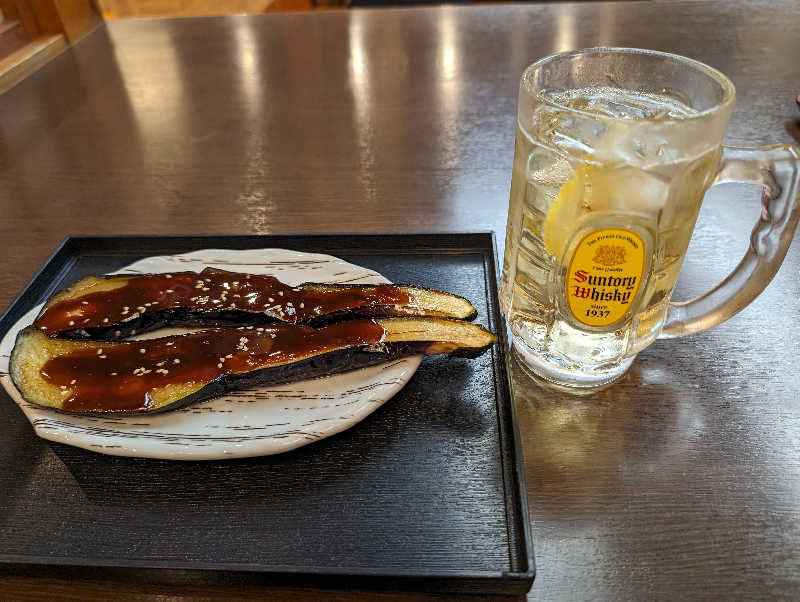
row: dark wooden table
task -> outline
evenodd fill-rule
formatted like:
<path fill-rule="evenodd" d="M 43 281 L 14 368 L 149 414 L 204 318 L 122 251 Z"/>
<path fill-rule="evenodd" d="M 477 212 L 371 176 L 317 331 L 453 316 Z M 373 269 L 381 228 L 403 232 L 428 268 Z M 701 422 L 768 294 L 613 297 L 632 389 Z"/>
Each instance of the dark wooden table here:
<path fill-rule="evenodd" d="M 800 124 L 794 99 L 800 88 L 800 6 L 793 0 L 755 0 L 750 2 L 610 3 L 428 8 L 200 19 L 117 21 L 102 27 L 0 98 L 0 307 L 5 307 L 64 236 L 82 233 L 236 233 L 496 230 L 502 243 L 511 168 L 518 78 L 526 64 L 560 50 L 603 45 L 633 46 L 670 51 L 696 58 L 727 73 L 738 87 L 738 103 L 726 141 L 741 145 L 799 141 Z M 514 385 L 527 466 L 526 471 L 538 573 L 530 598 L 544 600 L 685 598 L 702 599 L 800 597 L 800 278 L 800 245 L 796 242 L 770 288 L 743 312 L 715 330 L 682 340 L 661 341 L 642 354 L 622 382 L 592 397 L 574 398 L 539 389 L 515 370 Z M 695 295 L 722 278 L 738 260 L 758 211 L 757 190 L 727 185 L 708 196 L 675 297 Z M 256 589 L 185 588 L 0 576 L 0 598 L 132 599 L 257 596 L 266 592 Z M 315 598 L 315 592 L 281 590 L 286 599 Z M 331 597 L 356 600 L 364 593 L 328 592 Z"/>

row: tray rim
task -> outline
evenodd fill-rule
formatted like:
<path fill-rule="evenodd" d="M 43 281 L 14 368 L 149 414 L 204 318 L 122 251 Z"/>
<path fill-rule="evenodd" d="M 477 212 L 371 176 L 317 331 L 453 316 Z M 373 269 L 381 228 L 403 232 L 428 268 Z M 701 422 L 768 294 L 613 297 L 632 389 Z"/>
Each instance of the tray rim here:
<path fill-rule="evenodd" d="M 314 586 L 335 586 L 338 579 L 353 577 L 367 580 L 370 587 L 385 589 L 383 582 L 389 587 L 413 588 L 415 584 L 438 591 L 524 594 L 530 590 L 536 574 L 532 532 L 519 427 L 508 368 L 507 331 L 504 318 L 497 304 L 497 243 L 494 231 L 448 231 L 444 232 L 360 232 L 241 234 L 194 234 L 158 235 L 134 234 L 70 235 L 64 238 L 0 315 L 0 335 L 4 335 L 17 319 L 52 288 L 81 256 L 102 255 L 132 255 L 141 251 L 143 257 L 159 252 L 140 247 L 164 245 L 190 245 L 187 249 L 167 251 L 162 253 L 177 253 L 206 248 L 283 248 L 288 243 L 297 244 L 304 240 L 326 245 L 325 249 L 297 249 L 331 254 L 347 252 L 356 254 L 368 239 L 380 240 L 382 247 L 373 246 L 371 251 L 401 251 L 408 248 L 409 239 L 427 245 L 415 245 L 407 254 L 448 251 L 453 254 L 469 252 L 480 253 L 483 261 L 487 301 L 487 324 L 497 332 L 499 344 L 492 349 L 492 362 L 495 368 L 495 404 L 498 415 L 498 428 L 510 565 L 515 556 L 521 568 L 508 571 L 458 570 L 338 569 L 330 567 L 310 570 L 306 567 L 249 565 L 222 562 L 208 563 L 127 559 L 113 562 L 88 561 L 78 558 L 7 554 L 0 552 L 0 573 L 51 575 L 54 568 L 71 569 L 69 575 L 80 578 L 99 569 L 125 573 L 131 569 L 154 571 L 164 576 L 224 574 L 261 577 L 268 584 L 276 584 L 300 576 L 310 577 Z M 122 252 L 114 252 L 116 245 L 97 247 L 103 244 L 121 240 L 127 242 Z M 339 247 L 327 244 L 334 241 L 345 243 Z M 54 271 L 49 283 L 43 282 Z"/>

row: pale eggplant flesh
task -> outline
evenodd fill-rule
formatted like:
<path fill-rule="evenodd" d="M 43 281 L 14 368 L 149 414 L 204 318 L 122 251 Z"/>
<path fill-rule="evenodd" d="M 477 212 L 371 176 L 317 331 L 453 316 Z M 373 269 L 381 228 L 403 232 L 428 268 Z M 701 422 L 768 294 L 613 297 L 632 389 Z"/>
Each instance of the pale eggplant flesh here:
<path fill-rule="evenodd" d="M 375 285 L 307 283 L 292 287 L 271 276 L 230 272 L 207 267 L 200 272 L 86 277 L 49 298 L 34 325 L 48 335 L 75 339 L 117 340 L 166 326 L 258 326 L 278 322 L 319 326 L 345 319 L 381 316 L 422 316 L 473 320 L 477 312 L 469 301 L 457 295 L 416 286 L 388 284 Z"/>
<path fill-rule="evenodd" d="M 35 327 L 28 327 L 19 333 L 10 358 L 10 374 L 23 399 L 34 404 L 73 414 L 102 415 L 125 415 L 158 412 L 221 396 L 227 392 L 262 385 L 270 385 L 329 375 L 414 354 L 446 354 L 476 358 L 496 342 L 496 337 L 482 326 L 458 320 L 410 317 L 400 318 L 357 319 L 316 328 L 300 325 L 275 324 L 266 326 L 210 329 L 140 341 L 106 342 L 69 340 L 49 337 Z"/>

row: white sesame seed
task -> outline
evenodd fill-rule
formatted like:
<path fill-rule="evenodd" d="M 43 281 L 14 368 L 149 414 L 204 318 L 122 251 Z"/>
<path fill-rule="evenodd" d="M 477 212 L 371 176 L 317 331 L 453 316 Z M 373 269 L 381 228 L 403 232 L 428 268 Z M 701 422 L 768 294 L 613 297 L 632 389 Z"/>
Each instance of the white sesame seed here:
<path fill-rule="evenodd" d="M 142 348 L 141 349 L 140 347 L 139 352 L 142 354 L 146 353 L 146 349 Z"/>
<path fill-rule="evenodd" d="M 217 366 L 218 368 L 222 368 L 223 366 L 223 364 L 222 363 L 218 363 Z"/>
<path fill-rule="evenodd" d="M 121 332 L 120 330 L 116 330 L 114 334 L 115 337 L 117 337 L 121 336 Z"/>
<path fill-rule="evenodd" d="M 123 309 L 123 313 L 127 313 L 128 312 L 130 308 L 128 306 L 124 306 Z"/>
<path fill-rule="evenodd" d="M 299 305 L 300 308 L 304 308 L 304 304 L 302 301 Z"/>
<path fill-rule="evenodd" d="M 108 356 L 104 354 L 97 356 L 101 359 L 106 359 L 107 357 Z"/>
<path fill-rule="evenodd" d="M 86 319 L 84 319 L 83 322 L 85 324 L 90 322 L 90 319 L 88 318 Z"/>
<path fill-rule="evenodd" d="M 174 344 L 174 342 L 170 342 L 172 341 L 166 343 L 166 346 L 173 346 Z"/>
<path fill-rule="evenodd" d="M 173 364 L 180 364 L 180 359 L 176 358 L 173 360 Z"/>
<path fill-rule="evenodd" d="M 81 304 L 86 305 L 88 305 L 88 302 L 84 301 L 81 301 Z"/>
<path fill-rule="evenodd" d="M 284 292 L 282 291 L 278 291 L 278 295 L 281 296 L 285 295 L 284 294 Z"/>
<path fill-rule="evenodd" d="M 202 291 L 208 291 L 211 289 L 208 287 L 204 287 L 203 286 Z"/>
<path fill-rule="evenodd" d="M 274 302 L 274 298 L 270 297 L 268 298 L 268 302 L 272 303 Z"/>
<path fill-rule="evenodd" d="M 143 306 L 138 306 L 137 309 L 138 312 L 142 312 L 142 313 L 146 311 L 145 307 Z"/>
<path fill-rule="evenodd" d="M 104 318 L 102 322 L 104 323 L 108 323 L 109 321 L 109 319 L 108 318 Z"/>
<path fill-rule="evenodd" d="M 156 364 L 156 366 L 162 366 L 166 364 L 166 361 L 161 361 Z"/>
<path fill-rule="evenodd" d="M 173 293 L 176 292 L 172 289 L 167 289 L 166 292 L 169 293 Z"/>
<path fill-rule="evenodd" d="M 72 385 L 76 384 L 76 380 L 74 379 L 70 381 L 71 386 Z"/>
<path fill-rule="evenodd" d="M 115 376 L 119 374 L 117 372 L 113 372 L 109 374 L 112 376 Z"/>
<path fill-rule="evenodd" d="M 231 283 L 235 286 L 238 286 L 239 285 L 239 281 L 233 281 L 233 283 Z"/>
<path fill-rule="evenodd" d="M 165 277 L 168 278 L 172 278 L 172 275 L 170 274 L 166 274 Z"/>
<path fill-rule="evenodd" d="M 100 349 L 96 349 L 98 350 L 96 351 L 98 355 L 102 354 L 103 353 L 103 349 L 101 347 Z"/>
<path fill-rule="evenodd" d="M 262 327 L 258 327 L 256 330 L 259 332 L 263 332 L 264 330 L 264 328 Z"/>
<path fill-rule="evenodd" d="M 75 322 L 72 320 L 69 321 L 69 326 L 74 326 Z"/>
<path fill-rule="evenodd" d="M 270 333 L 270 337 L 274 339 L 276 338 L 276 334 L 274 333 Z"/>
<path fill-rule="evenodd" d="M 136 329 L 132 329 L 130 334 L 133 335 L 135 335 L 137 331 Z"/>

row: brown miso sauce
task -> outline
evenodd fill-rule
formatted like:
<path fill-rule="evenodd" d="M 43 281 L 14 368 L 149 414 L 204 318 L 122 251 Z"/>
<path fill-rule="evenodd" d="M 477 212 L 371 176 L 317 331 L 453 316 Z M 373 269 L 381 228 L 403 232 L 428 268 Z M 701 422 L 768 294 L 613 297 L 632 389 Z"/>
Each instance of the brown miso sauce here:
<path fill-rule="evenodd" d="M 203 311 L 239 311 L 260 313 L 286 323 L 301 323 L 323 315 L 352 309 L 390 305 L 414 305 L 413 296 L 392 285 L 369 285 L 350 287 L 339 290 L 326 290 L 310 286 L 291 287 L 270 276 L 229 272 L 206 267 L 201 273 L 187 272 L 130 276 L 126 284 L 114 290 L 86 294 L 74 299 L 62 301 L 48 308 L 34 321 L 37 327 L 51 334 L 63 331 L 83 328 L 106 327 L 137 318 L 141 315 L 169 308 L 190 308 Z"/>
<path fill-rule="evenodd" d="M 170 384 L 193 382 L 207 384 L 222 375 L 243 373 L 264 368 L 283 365 L 312 356 L 349 347 L 379 343 L 385 336 L 385 329 L 373 320 L 356 320 L 331 325 L 318 329 L 297 325 L 283 325 L 205 330 L 187 334 L 148 340 L 117 343 L 97 343 L 89 349 L 82 349 L 49 359 L 40 370 L 45 381 L 61 388 L 65 399 L 60 409 L 73 412 L 141 412 L 153 407 L 152 391 Z"/>

